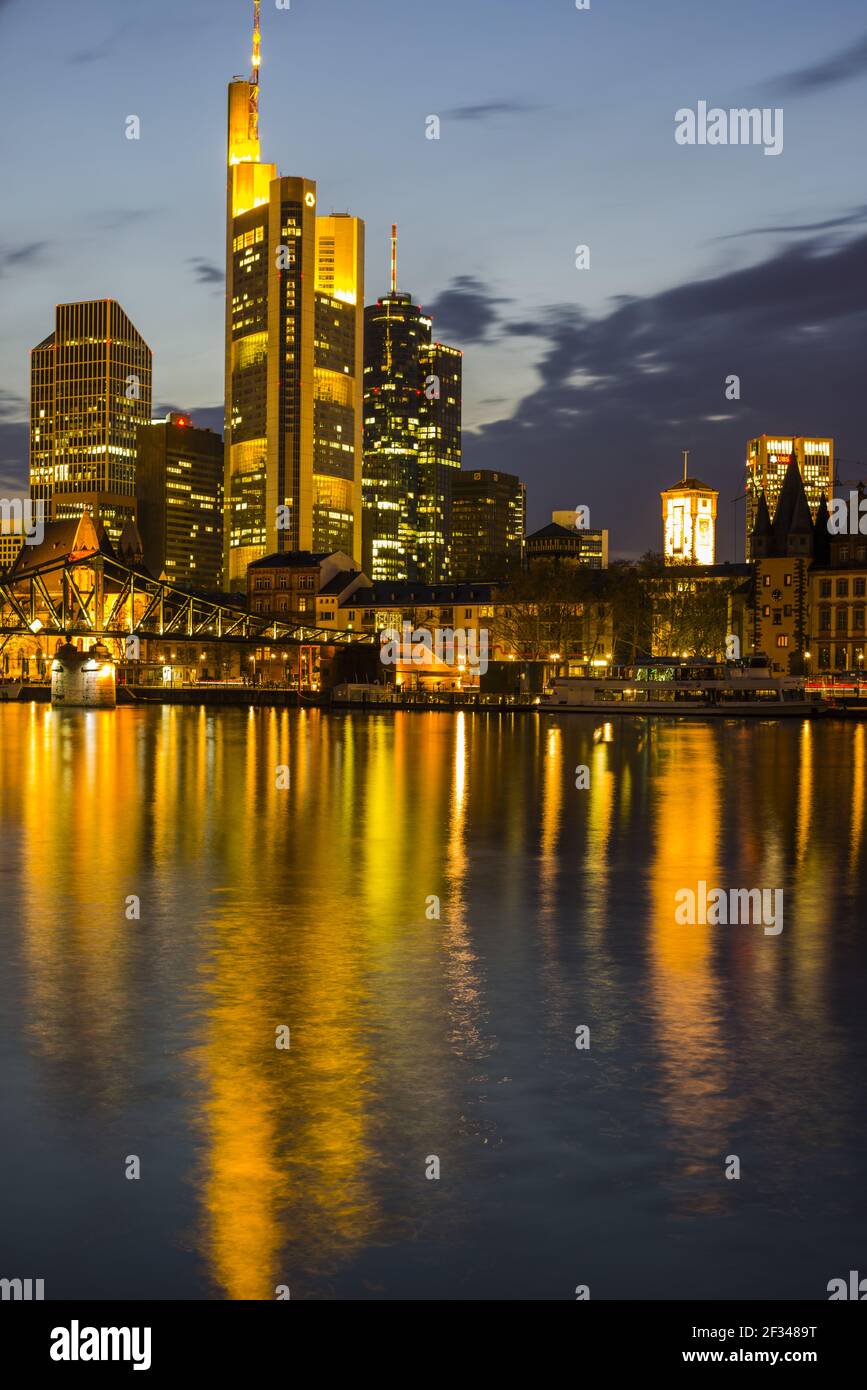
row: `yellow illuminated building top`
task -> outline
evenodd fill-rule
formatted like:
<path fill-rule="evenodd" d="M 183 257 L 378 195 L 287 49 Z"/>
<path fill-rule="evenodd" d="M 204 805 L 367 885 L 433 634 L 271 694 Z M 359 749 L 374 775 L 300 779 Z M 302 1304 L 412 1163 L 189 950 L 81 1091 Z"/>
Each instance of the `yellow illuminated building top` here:
<path fill-rule="evenodd" d="M 247 565 L 267 552 L 286 549 L 343 549 L 360 556 L 363 400 L 364 223 L 342 212 L 318 217 L 316 183 L 305 178 L 281 177 L 275 164 L 262 162 L 259 129 L 260 5 L 255 3 L 251 75 L 233 79 L 229 86 L 227 148 L 225 516 L 224 537 L 226 583 L 231 587 L 244 587 Z"/>
<path fill-rule="evenodd" d="M 684 453 L 684 479 L 677 485 L 661 492 L 665 563 L 672 565 L 713 565 L 715 561 L 715 530 L 719 492 L 694 477 L 688 476 L 688 453 Z"/>
<path fill-rule="evenodd" d="M 752 535 L 757 519 L 760 494 L 764 492 L 769 515 L 773 519 L 789 463 L 794 459 L 798 465 L 811 515 L 814 521 L 823 496 L 829 503 L 834 495 L 835 462 L 833 438 L 765 434 L 749 441 L 746 466 L 746 556 L 751 559 Z"/>

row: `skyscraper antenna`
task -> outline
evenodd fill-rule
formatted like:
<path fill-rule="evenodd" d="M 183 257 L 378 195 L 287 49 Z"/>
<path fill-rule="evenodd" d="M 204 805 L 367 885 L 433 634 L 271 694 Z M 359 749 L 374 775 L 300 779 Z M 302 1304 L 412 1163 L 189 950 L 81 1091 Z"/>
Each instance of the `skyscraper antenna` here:
<path fill-rule="evenodd" d="M 251 82 L 256 86 L 259 82 L 259 75 L 261 43 L 261 0 L 254 0 L 254 25 L 252 59 L 252 69 Z"/>
<path fill-rule="evenodd" d="M 391 294 L 396 293 L 397 287 L 397 228 L 396 224 L 392 224 L 391 239 Z"/>
<path fill-rule="evenodd" d="M 249 100 L 248 135 L 251 144 L 258 145 L 259 139 L 259 75 L 261 40 L 260 17 L 261 0 L 254 0 L 254 25 L 252 59 Z"/>

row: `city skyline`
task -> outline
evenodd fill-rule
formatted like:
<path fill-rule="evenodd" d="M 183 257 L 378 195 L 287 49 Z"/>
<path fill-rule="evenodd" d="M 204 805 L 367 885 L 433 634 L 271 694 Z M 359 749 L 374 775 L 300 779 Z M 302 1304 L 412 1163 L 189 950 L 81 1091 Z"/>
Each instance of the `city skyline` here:
<path fill-rule="evenodd" d="M 867 1301 L 867 1011 L 867 463 L 862 375 L 867 313 L 867 203 L 860 191 L 867 56 L 865 0 L 731 0 L 717 7 L 688 0 L 439 0 L 189 0 L 0 2 L 4 215 L 0 243 L 0 1089 L 4 1207 L 0 1293 L 19 1358 L 197 1371 L 249 1365 L 250 1319 L 285 1353 L 285 1319 L 234 1304 L 317 1302 L 573 1303 L 592 1347 L 624 1364 L 841 1363 L 855 1348 L 854 1322 L 824 1303 Z M 625 1359 L 611 1336 L 626 1320 L 633 1335 Z"/>
<path fill-rule="evenodd" d="M 684 446 L 691 449 L 696 471 L 721 493 L 717 552 L 731 558 L 743 541 L 743 503 L 735 523 L 731 499 L 741 495 L 746 440 L 779 429 L 837 438 L 842 479 L 860 476 L 861 412 L 854 344 L 862 325 L 855 292 L 867 268 L 866 216 L 846 172 L 856 123 L 848 119 L 864 68 L 858 6 L 842 3 L 821 20 L 808 5 L 727 6 L 726 18 L 691 13 L 689 35 L 678 30 L 676 2 L 661 21 L 609 12 L 481 4 L 460 30 L 475 60 L 469 101 L 463 51 L 440 63 L 458 10 L 446 2 L 411 79 L 390 63 L 387 96 L 364 81 L 367 32 L 348 5 L 263 11 L 269 152 L 278 164 L 313 175 L 338 208 L 349 206 L 368 223 L 368 303 L 387 282 L 387 227 L 396 219 L 405 245 L 401 276 L 434 319 L 434 333 L 466 350 L 465 467 L 517 472 L 528 485 L 528 530 L 544 523 L 568 486 L 612 534 L 612 553 L 636 553 L 656 543 L 657 488 Z M 53 303 L 95 296 L 118 298 L 155 352 L 155 409 L 183 408 L 200 423 L 220 428 L 221 259 L 202 215 L 218 203 L 220 150 L 213 148 L 226 74 L 245 69 L 250 5 L 239 0 L 202 25 L 195 2 L 188 11 L 162 81 L 181 71 L 189 93 L 182 124 L 155 108 L 147 90 L 165 8 L 123 22 L 136 37 L 135 58 L 102 2 L 82 5 L 75 43 L 58 14 L 60 63 L 48 47 L 34 92 L 34 107 L 49 73 L 56 84 L 31 120 L 31 140 L 69 209 L 64 239 L 51 238 L 42 198 L 12 199 L 2 255 L 7 328 L 0 360 L 0 479 L 6 491 L 26 480 L 26 353 Z M 674 111 L 704 92 L 711 97 L 784 106 L 787 120 L 784 155 L 768 161 L 755 148 L 694 152 L 674 143 Z M 101 63 L 111 80 L 85 100 L 79 129 L 94 145 L 119 206 L 99 208 L 91 188 L 65 186 L 70 155 L 60 119 L 67 86 Z M 292 51 L 329 51 L 335 98 L 318 106 L 315 128 L 294 120 L 316 75 L 301 72 L 291 100 L 280 77 Z M 508 182 L 532 167 L 542 195 L 544 215 L 491 224 L 489 210 Z M 600 119 L 588 150 L 587 117 L 550 103 L 546 91 L 571 61 Z M 6 62 L 28 35 L 27 10 L 10 0 L 0 10 Z M 405 52 L 416 28 L 384 0 L 380 8 L 395 55 Z M 185 192 L 179 223 L 166 221 L 175 185 L 166 176 L 166 152 L 183 161 Z M 340 21 L 356 61 L 322 47 L 322 24 Z M 561 176 L 571 143 L 586 199 Z M 756 57 L 732 64 L 747 21 Z M 134 111 L 142 120 L 142 140 L 125 141 L 122 123 Z M 592 72 L 579 38 L 583 24 L 595 24 Z M 425 118 L 436 111 L 443 123 L 440 142 L 425 140 Z M 184 24 L 197 29 L 196 63 L 185 57 Z M 591 272 L 573 266 L 578 242 L 591 246 Z M 741 401 L 725 401 L 725 380 L 733 373 L 741 378 Z M 788 22 L 770 46 L 759 41 L 784 11 Z M 676 193 L 686 175 L 697 193 L 687 209 Z M 522 42 L 540 62 L 526 71 L 516 58 Z M 9 150 L 13 193 L 26 172 Z M 654 217 L 650 237 L 645 216 L 623 216 L 623 204 Z M 817 184 L 815 159 L 834 136 Z M 136 95 L 125 88 L 122 73 L 136 71 Z M 354 118 L 361 83 L 365 121 Z M 815 372 L 816 343 L 822 343 L 822 372 Z M 528 233 L 539 254 L 526 257 Z"/>

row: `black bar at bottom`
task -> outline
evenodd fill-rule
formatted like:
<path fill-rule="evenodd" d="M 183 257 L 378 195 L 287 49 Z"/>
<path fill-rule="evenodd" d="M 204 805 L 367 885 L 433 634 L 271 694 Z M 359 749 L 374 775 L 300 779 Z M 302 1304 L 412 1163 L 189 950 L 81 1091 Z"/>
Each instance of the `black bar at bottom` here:
<path fill-rule="evenodd" d="M 301 1369 L 297 1354 L 324 1349 L 323 1371 L 345 1355 L 348 1369 L 357 1374 L 375 1346 L 374 1362 L 383 1370 L 397 1370 L 429 1380 L 439 1361 L 444 1375 L 464 1374 L 454 1359 L 458 1347 L 448 1336 L 452 1328 L 470 1342 L 473 1362 L 482 1355 L 489 1375 L 495 1362 L 519 1352 L 540 1357 L 539 1372 L 557 1350 L 549 1339 L 559 1341 L 576 1369 L 593 1355 L 612 1373 L 622 1370 L 667 1371 L 673 1368 L 801 1365 L 826 1373 L 859 1364 L 867 1330 L 866 1310 L 849 1302 L 754 1302 L 750 1303 L 576 1302 L 567 1317 L 538 1303 L 508 1305 L 508 1325 L 497 1329 L 497 1305 L 485 1302 L 401 1304 L 400 1323 L 379 1323 L 372 1302 L 340 1304 L 288 1301 L 269 1303 L 185 1302 L 0 1303 L 3 1362 L 24 1372 L 95 1376 L 101 1371 L 143 1376 L 244 1372 L 272 1364 Z M 540 1330 L 546 1341 L 533 1340 Z"/>

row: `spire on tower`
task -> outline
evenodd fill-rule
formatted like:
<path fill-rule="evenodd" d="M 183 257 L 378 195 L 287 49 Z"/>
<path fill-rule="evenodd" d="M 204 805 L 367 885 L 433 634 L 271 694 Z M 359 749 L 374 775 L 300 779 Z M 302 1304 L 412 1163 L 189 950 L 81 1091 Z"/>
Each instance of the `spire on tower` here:
<path fill-rule="evenodd" d="M 684 483 L 687 481 L 689 452 L 688 450 L 683 450 L 683 462 L 684 468 L 683 479 Z"/>
<path fill-rule="evenodd" d="M 259 79 L 261 40 L 261 21 L 260 17 L 261 5 L 261 0 L 254 0 L 254 26 L 252 60 L 252 73 L 251 80 L 254 85 L 258 85 Z"/>
<path fill-rule="evenodd" d="M 261 0 L 254 0 L 254 23 L 251 77 L 250 81 L 248 135 L 250 142 L 258 146 L 259 136 L 259 77 L 261 38 L 260 18 Z"/>
<path fill-rule="evenodd" d="M 397 228 L 396 224 L 392 224 L 391 241 L 391 293 L 395 295 L 397 288 Z"/>

